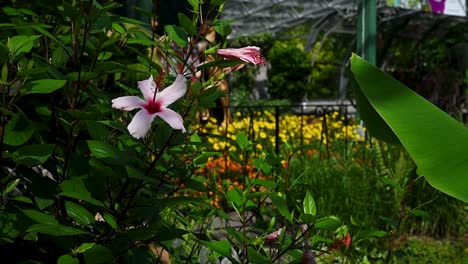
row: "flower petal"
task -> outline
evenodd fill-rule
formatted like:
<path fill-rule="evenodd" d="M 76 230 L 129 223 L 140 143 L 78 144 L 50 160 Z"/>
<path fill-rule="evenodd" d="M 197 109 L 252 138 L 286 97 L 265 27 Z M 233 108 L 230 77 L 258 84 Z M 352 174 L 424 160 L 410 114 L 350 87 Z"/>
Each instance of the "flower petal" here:
<path fill-rule="evenodd" d="M 151 100 L 153 99 L 155 91 L 156 91 L 156 85 L 153 79 L 153 78 L 152 74 L 149 79 L 141 81 L 138 81 L 138 86 L 146 101 Z"/>
<path fill-rule="evenodd" d="M 134 137 L 138 139 L 144 137 L 147 133 L 148 132 L 152 122 L 154 119 L 156 115 L 152 114 L 150 114 L 144 109 L 140 110 L 140 112 L 139 110 L 130 123 L 127 128 L 128 128 L 129 133 Z"/>
<path fill-rule="evenodd" d="M 181 115 L 180 115 L 176 112 L 170 109 L 166 108 L 162 108 L 160 112 L 156 113 L 157 117 L 158 116 L 166 122 L 173 128 L 176 129 L 180 129 L 183 133 L 187 132 L 183 124 L 183 119 Z"/>
<path fill-rule="evenodd" d="M 112 107 L 118 109 L 126 111 L 130 111 L 137 108 L 142 108 L 145 103 L 141 98 L 134 96 L 122 96 L 124 97 L 119 97 L 112 100 Z"/>
<path fill-rule="evenodd" d="M 162 107 L 164 107 L 168 106 L 180 98 L 184 95 L 187 89 L 187 87 L 186 80 L 184 76 L 179 74 L 180 75 L 177 75 L 176 79 L 173 84 L 172 84 L 160 92 L 157 96 L 156 101 L 160 102 Z"/>

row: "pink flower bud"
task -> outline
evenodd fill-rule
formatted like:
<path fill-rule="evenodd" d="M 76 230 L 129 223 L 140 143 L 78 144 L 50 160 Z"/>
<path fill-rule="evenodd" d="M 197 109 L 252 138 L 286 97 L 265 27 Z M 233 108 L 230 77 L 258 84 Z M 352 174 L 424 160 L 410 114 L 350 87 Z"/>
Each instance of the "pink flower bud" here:
<path fill-rule="evenodd" d="M 346 247 L 349 247 L 352 241 L 350 234 L 348 234 L 344 237 L 343 242 Z"/>
<path fill-rule="evenodd" d="M 259 47 L 251 46 L 247 47 L 240 48 L 236 49 L 232 48 L 223 49 L 219 49 L 216 53 L 221 56 L 227 59 L 234 60 L 240 60 L 257 65 L 258 64 L 266 65 L 266 61 L 265 58 L 261 55 Z"/>
<path fill-rule="evenodd" d="M 269 234 L 265 237 L 265 241 L 270 242 L 277 240 L 281 234 L 282 230 L 282 228 L 279 228 L 279 229 Z"/>

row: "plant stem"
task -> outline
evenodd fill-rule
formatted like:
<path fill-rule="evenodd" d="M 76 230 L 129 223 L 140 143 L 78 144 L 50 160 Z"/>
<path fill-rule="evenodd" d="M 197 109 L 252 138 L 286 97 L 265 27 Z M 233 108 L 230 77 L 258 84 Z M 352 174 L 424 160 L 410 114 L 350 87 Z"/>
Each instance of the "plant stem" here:
<path fill-rule="evenodd" d="M 275 256 L 271 261 L 272 263 L 280 259 L 280 257 L 286 253 L 288 251 L 294 246 L 295 246 L 297 242 L 303 238 L 306 233 L 308 233 L 308 229 L 307 231 L 302 233 L 302 234 L 292 241 L 290 245 L 289 245 Z M 283 231 L 286 232 L 286 231 L 287 230 Z"/>

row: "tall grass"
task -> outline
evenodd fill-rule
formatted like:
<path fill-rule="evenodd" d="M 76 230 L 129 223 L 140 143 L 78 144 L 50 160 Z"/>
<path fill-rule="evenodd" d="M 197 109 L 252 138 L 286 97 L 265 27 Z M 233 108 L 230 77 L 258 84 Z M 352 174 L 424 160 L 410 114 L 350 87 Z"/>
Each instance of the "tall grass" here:
<path fill-rule="evenodd" d="M 329 150 L 331 154 L 327 159 L 323 152 L 323 146 L 309 146 L 310 149 L 319 149 L 314 155 L 296 155 L 290 164 L 293 175 L 299 176 L 304 191 L 308 190 L 312 192 L 316 200 L 319 214 L 324 215 L 336 215 L 359 229 L 365 228 L 370 229 L 393 230 L 398 227 L 400 234 L 429 236 L 439 238 L 456 237 L 466 233 L 468 215 L 466 205 L 459 201 L 433 188 L 423 177 L 418 177 L 416 167 L 410 157 L 402 148 L 389 146 L 379 142 L 375 142 L 371 145 L 357 142 L 334 141 Z"/>

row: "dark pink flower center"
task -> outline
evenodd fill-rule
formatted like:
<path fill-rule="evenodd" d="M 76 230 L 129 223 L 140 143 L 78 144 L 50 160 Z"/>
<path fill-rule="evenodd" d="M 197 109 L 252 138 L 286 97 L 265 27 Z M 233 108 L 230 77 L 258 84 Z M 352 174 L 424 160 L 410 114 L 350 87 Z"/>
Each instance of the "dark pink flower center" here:
<path fill-rule="evenodd" d="M 160 112 L 161 108 L 161 103 L 159 101 L 149 100 L 144 106 L 144 107 L 150 114 L 154 114 Z"/>

